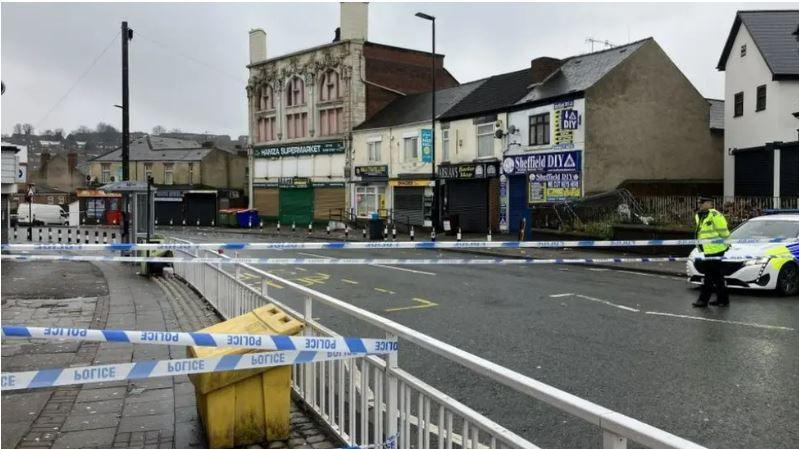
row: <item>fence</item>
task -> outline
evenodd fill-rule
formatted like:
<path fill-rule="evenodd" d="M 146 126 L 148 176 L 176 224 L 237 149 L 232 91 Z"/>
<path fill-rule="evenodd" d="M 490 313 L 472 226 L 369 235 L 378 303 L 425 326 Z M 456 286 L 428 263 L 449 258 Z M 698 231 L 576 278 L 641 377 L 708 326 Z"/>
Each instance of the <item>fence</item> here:
<path fill-rule="evenodd" d="M 379 444 L 396 435 L 399 449 L 535 449 L 535 445 L 400 368 L 396 353 L 382 358 L 372 356 L 358 359 L 324 362 L 293 369 L 293 390 L 349 445 Z M 226 319 L 241 314 L 267 302 L 275 303 L 291 315 L 306 322 L 306 335 L 338 336 L 332 330 L 313 320 L 314 303 L 324 305 L 384 332 L 387 338 L 401 338 L 401 348 L 410 343 L 422 349 L 426 354 L 441 357 L 460 365 L 470 372 L 511 388 L 531 398 L 537 399 L 599 427 L 605 449 L 625 449 L 628 439 L 652 448 L 697 449 L 701 446 L 547 385 L 392 321 L 332 297 L 245 264 L 235 264 L 232 272 L 224 270 L 231 265 L 210 263 L 200 264 L 176 264 L 175 272 L 199 291 Z M 296 292 L 304 307 L 302 314 L 269 295 L 271 282 L 278 282 Z M 212 250 L 177 250 L 189 256 L 229 258 Z M 260 289 L 256 289 L 241 281 L 245 272 L 260 278 Z M 191 243 L 181 239 L 169 239 L 176 243 Z"/>
<path fill-rule="evenodd" d="M 635 198 L 646 215 L 652 217 L 656 223 L 692 226 L 699 196 L 643 196 Z M 794 209 L 799 208 L 799 197 L 719 197 L 714 198 L 716 208 L 723 213 L 731 225 L 736 225 L 750 218 L 762 215 L 766 209 Z"/>

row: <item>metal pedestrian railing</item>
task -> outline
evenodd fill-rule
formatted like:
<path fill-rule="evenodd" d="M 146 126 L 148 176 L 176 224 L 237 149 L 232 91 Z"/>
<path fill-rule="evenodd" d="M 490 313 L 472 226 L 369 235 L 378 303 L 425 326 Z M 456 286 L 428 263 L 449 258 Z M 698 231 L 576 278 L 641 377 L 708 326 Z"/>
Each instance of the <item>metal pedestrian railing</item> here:
<path fill-rule="evenodd" d="M 376 356 L 311 364 L 293 369 L 293 390 L 349 445 L 381 444 L 396 435 L 399 449 L 533 449 L 537 446 L 400 368 L 395 352 L 382 358 Z M 335 336 L 339 334 L 313 320 L 314 304 L 324 305 L 381 330 L 389 338 L 399 338 L 402 346 L 410 343 L 427 352 L 456 363 L 470 371 L 580 418 L 600 428 L 604 449 L 625 449 L 629 440 L 654 449 L 698 449 L 702 446 L 565 392 L 429 336 L 333 297 L 246 264 L 225 265 L 208 262 L 175 264 L 175 273 L 195 288 L 227 319 L 269 302 L 275 303 L 291 315 L 306 321 L 306 335 Z M 275 283 L 287 287 L 303 300 L 303 311 L 299 312 L 273 297 L 270 292 Z M 179 249 L 175 251 L 194 257 L 230 258 L 215 251 Z M 260 290 L 244 282 L 244 278 L 260 280 Z M 170 238 L 174 243 L 191 243 L 185 240 Z"/>

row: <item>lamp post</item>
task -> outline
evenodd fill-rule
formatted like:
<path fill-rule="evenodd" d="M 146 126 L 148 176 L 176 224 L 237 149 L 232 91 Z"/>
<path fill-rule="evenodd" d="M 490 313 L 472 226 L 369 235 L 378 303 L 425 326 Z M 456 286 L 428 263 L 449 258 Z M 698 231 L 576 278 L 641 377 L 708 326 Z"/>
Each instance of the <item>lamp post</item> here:
<path fill-rule="evenodd" d="M 435 140 L 435 122 L 436 76 L 435 41 L 435 17 L 418 11 L 415 16 L 431 22 L 432 26 L 432 41 L 431 64 L 432 87 L 431 114 L 431 176 L 434 184 L 433 189 L 433 199 L 431 205 L 431 220 L 433 229 L 439 229 L 438 192 L 438 181 L 436 177 L 436 170 L 435 165 L 436 161 Z"/>

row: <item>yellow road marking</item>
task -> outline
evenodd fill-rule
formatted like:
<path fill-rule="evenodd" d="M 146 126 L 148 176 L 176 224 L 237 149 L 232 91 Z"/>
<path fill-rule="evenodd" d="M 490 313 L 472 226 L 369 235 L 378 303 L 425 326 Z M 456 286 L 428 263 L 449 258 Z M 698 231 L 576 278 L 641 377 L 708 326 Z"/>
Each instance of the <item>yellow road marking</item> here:
<path fill-rule="evenodd" d="M 324 284 L 330 279 L 330 275 L 322 273 L 317 273 L 317 275 L 313 275 L 300 278 L 294 279 L 294 281 L 300 283 L 305 286 L 311 286 L 317 284 Z"/>
<path fill-rule="evenodd" d="M 295 269 L 299 271 L 305 272 L 308 270 L 300 267 L 295 267 Z"/>
<path fill-rule="evenodd" d="M 341 279 L 341 281 L 347 283 L 356 285 L 360 283 L 359 282 L 347 279 Z"/>
<path fill-rule="evenodd" d="M 374 290 L 380 292 L 388 294 L 395 294 L 395 292 L 390 290 L 374 287 Z"/>
<path fill-rule="evenodd" d="M 408 310 L 429 308 L 438 306 L 439 304 L 431 301 L 420 298 L 413 298 L 412 300 L 420 304 L 421 305 L 402 307 L 385 309 L 385 312 L 392 312 Z"/>

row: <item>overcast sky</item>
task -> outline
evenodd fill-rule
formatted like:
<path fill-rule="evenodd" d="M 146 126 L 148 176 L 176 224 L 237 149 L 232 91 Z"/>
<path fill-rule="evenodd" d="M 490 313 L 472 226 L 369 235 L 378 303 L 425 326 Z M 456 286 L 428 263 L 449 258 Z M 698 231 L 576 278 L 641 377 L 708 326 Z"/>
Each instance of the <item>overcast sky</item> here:
<path fill-rule="evenodd" d="M 2 3 L 0 70 L 7 91 L 2 97 L 2 133 L 10 133 L 15 123 L 31 122 L 38 132 L 61 127 L 70 132 L 82 124 L 93 128 L 100 120 L 121 128 L 120 112 L 112 105 L 121 103 L 119 22 L 127 20 L 136 33 L 131 44 L 131 129 L 147 132 L 156 125 L 188 131 L 238 135 L 247 133 L 245 86 L 247 77 L 248 30 L 257 26 L 267 30 L 269 57 L 331 41 L 339 20 L 339 3 L 272 4 L 112 3 Z M 536 56 L 564 57 L 590 51 L 587 36 L 617 44 L 652 36 L 705 97 L 723 98 L 723 74 L 714 69 L 737 9 L 784 9 L 784 4 L 617 4 L 371 3 L 369 7 L 369 41 L 429 51 L 430 23 L 412 16 L 418 10 L 437 16 L 437 50 L 446 55 L 445 66 L 461 82 L 524 68 Z M 105 53 L 79 83 L 75 83 L 104 49 Z M 58 104 L 74 84 L 75 88 Z"/>

